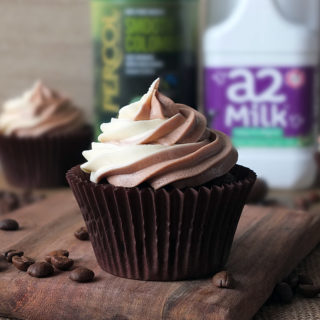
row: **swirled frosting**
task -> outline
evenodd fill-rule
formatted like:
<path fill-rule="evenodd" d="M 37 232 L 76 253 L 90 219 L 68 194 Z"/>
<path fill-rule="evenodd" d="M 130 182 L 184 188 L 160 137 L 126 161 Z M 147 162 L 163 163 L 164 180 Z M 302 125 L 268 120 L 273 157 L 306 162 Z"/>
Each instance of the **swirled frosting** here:
<path fill-rule="evenodd" d="M 69 99 L 62 96 L 56 92 L 48 88 L 39 81 L 30 90 L 25 92 L 21 97 L 9 100 L 4 103 L 2 112 L 0 116 L 0 132 L 6 135 L 13 135 L 21 137 L 36 137 L 45 134 L 66 133 L 74 130 L 84 125 L 84 118 L 82 112 L 77 108 L 73 104 Z"/>
<path fill-rule="evenodd" d="M 208 129 L 205 117 L 200 113 L 192 108 L 182 104 L 175 103 L 169 98 L 158 92 L 159 78 L 153 82 L 146 94 L 138 101 L 120 109 L 118 118 L 113 118 L 110 123 L 102 123 L 101 128 L 102 132 L 98 138 L 99 142 L 92 143 L 92 149 L 82 152 L 87 161 L 81 167 L 83 171 L 90 173 L 91 182 L 98 182 L 105 177 L 110 183 L 116 186 L 133 187 L 145 182 L 149 183 L 155 190 L 169 184 L 180 188 L 200 185 L 225 174 L 235 165 L 238 155 L 228 136 L 221 132 Z"/>

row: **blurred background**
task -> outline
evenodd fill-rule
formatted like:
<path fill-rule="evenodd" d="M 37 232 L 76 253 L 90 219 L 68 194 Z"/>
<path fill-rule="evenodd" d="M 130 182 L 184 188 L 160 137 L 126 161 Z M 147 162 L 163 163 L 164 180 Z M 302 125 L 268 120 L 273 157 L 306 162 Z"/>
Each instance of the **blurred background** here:
<path fill-rule="evenodd" d="M 93 111 L 93 74 L 92 43 L 91 42 L 89 0 L 2 0 L 0 4 L 0 68 L 1 72 L 0 99 L 1 103 L 10 98 L 17 96 L 30 87 L 37 79 L 41 79 L 50 87 L 55 88 L 69 96 L 90 115 Z"/>
<path fill-rule="evenodd" d="M 38 79 L 42 79 L 46 85 L 71 98 L 86 114 L 98 135 L 100 123 L 108 121 L 117 114 L 119 108 L 139 98 L 146 90 L 155 77 L 161 76 L 161 90 L 177 102 L 183 102 L 204 112 L 208 119 L 208 125 L 229 134 L 239 151 L 240 158 L 239 162 L 252 168 L 274 188 L 309 188 L 315 181 L 318 116 L 318 101 L 319 89 L 316 78 L 319 65 L 319 0 L 181 0 L 177 1 L 161 0 L 146 2 L 135 0 L 2 0 L 0 6 L 0 68 L 1 72 L 0 99 L 1 103 L 24 92 Z M 262 93 L 269 89 L 274 92 L 274 101 L 261 101 Z M 226 92 L 233 92 L 239 102 L 228 100 Z M 281 85 L 272 89 L 271 77 L 276 81 L 278 76 Z M 272 115 L 279 123 L 272 124 Z"/>

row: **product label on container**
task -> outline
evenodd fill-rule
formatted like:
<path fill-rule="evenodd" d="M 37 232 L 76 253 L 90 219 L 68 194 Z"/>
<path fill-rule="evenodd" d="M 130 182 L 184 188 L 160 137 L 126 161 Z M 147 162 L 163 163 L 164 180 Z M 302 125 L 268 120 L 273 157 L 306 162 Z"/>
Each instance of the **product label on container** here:
<path fill-rule="evenodd" d="M 231 135 L 234 145 L 244 147 L 280 147 L 305 146 L 313 143 L 313 136 L 314 112 L 313 108 L 314 96 L 314 79 L 315 71 L 314 67 L 235 67 L 233 68 L 207 68 L 205 72 L 205 86 L 206 90 L 205 101 L 205 110 L 209 120 L 207 125 Z"/>
<path fill-rule="evenodd" d="M 99 124 L 109 121 L 111 117 L 115 117 L 121 107 L 139 99 L 157 77 L 161 77 L 160 90 L 176 101 L 195 106 L 195 99 L 196 79 L 195 74 L 196 68 L 195 47 L 197 1 L 174 2 L 153 0 L 130 1 L 108 0 L 96 0 L 91 2 L 92 22 L 94 45 L 95 73 L 95 110 L 97 129 L 97 133 L 100 133 Z"/>

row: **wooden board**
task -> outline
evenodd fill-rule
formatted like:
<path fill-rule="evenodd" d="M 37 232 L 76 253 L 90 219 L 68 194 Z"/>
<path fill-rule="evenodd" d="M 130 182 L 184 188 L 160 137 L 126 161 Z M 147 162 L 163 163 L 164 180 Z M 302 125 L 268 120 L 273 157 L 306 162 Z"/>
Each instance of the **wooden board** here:
<path fill-rule="evenodd" d="M 97 276 L 93 283 L 83 284 L 75 283 L 68 279 L 68 272 L 61 272 L 50 278 L 39 279 L 33 278 L 9 265 L 5 271 L 0 272 L 0 314 L 21 319 L 71 319 L 100 319 L 109 320 L 142 319 L 146 320 L 171 319 L 197 320 L 202 319 L 228 319 L 244 320 L 252 317 L 270 294 L 275 284 L 295 267 L 298 262 L 320 241 L 320 215 L 291 211 L 279 208 L 246 207 L 241 218 L 227 267 L 233 274 L 236 281 L 235 289 L 219 289 L 214 287 L 209 279 L 204 280 L 173 282 L 150 282 L 122 279 L 105 273 L 98 267 L 94 257 L 90 242 L 82 242 L 73 237 L 73 233 L 83 222 L 75 201 L 68 190 L 53 195 L 43 201 L 4 216 L 17 219 L 22 226 L 21 230 L 14 232 L 0 231 L 0 251 L 13 248 L 23 250 L 25 254 L 40 260 L 49 251 L 60 248 L 68 249 L 76 264 L 92 268 Z"/>

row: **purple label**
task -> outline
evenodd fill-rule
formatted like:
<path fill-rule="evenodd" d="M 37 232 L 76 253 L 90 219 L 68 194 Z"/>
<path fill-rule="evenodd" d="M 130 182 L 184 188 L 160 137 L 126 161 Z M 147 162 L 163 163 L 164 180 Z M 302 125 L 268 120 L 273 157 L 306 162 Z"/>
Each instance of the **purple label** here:
<path fill-rule="evenodd" d="M 307 135 L 311 132 L 313 121 L 313 90 L 315 67 L 234 67 L 232 68 L 207 68 L 205 71 L 205 86 L 206 90 L 205 101 L 205 110 L 209 119 L 208 124 L 212 127 L 222 131 L 232 136 L 233 129 L 241 127 L 250 128 L 280 128 L 283 132 L 284 137 L 295 137 Z"/>

